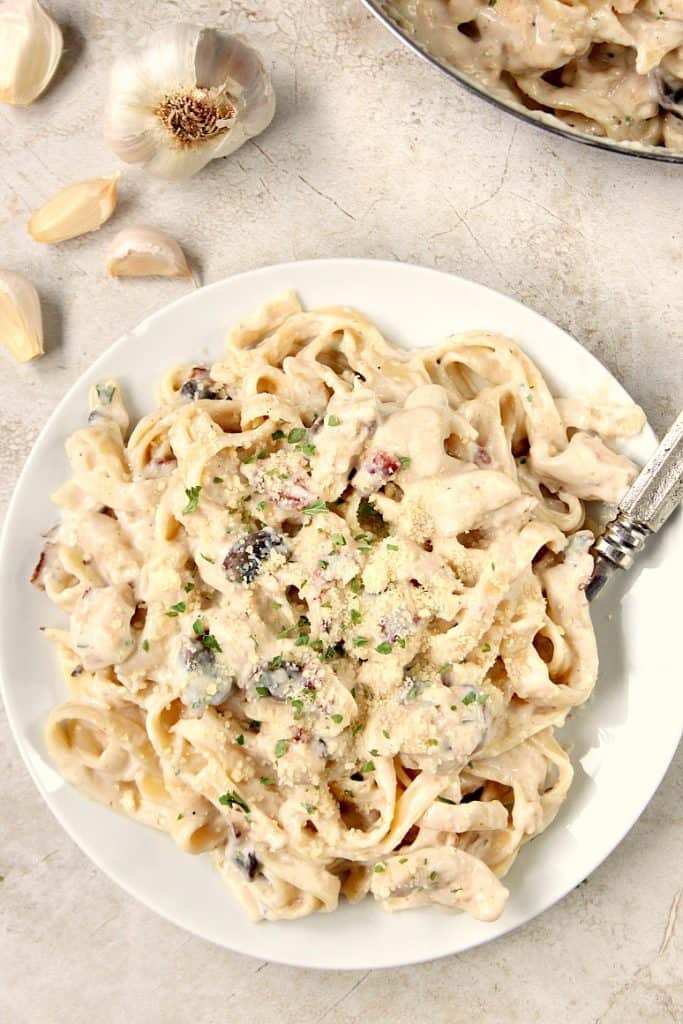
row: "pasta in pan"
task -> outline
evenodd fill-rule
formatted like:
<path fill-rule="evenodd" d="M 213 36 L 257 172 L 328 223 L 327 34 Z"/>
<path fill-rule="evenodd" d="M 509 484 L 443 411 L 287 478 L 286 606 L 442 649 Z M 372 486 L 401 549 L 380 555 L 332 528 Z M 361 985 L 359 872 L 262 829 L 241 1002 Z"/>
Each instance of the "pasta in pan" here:
<path fill-rule="evenodd" d="M 89 421 L 66 442 L 73 477 L 53 495 L 62 520 L 48 536 L 33 580 L 69 618 L 68 628 L 48 630 L 58 647 L 70 697 L 47 721 L 47 749 L 65 778 L 90 796 L 170 835 L 188 853 L 209 853 L 252 919 L 294 918 L 372 894 L 389 911 L 434 903 L 492 921 L 502 913 L 508 893 L 501 881 L 523 845 L 549 826 L 566 796 L 573 770 L 554 730 L 591 694 L 598 666 L 584 588 L 591 570 L 592 533 L 584 528 L 585 501 L 616 501 L 635 475 L 635 466 L 604 442 L 639 431 L 644 419 L 638 407 L 553 398 L 536 366 L 507 338 L 479 332 L 456 337 L 433 349 L 404 351 L 391 346 L 371 323 L 346 307 L 303 311 L 294 293 L 287 292 L 230 330 L 226 355 L 215 366 L 178 366 L 160 382 L 158 408 L 130 430 L 120 386 L 109 379 L 91 389 Z"/>
<path fill-rule="evenodd" d="M 683 153 L 683 0 L 384 0 L 383 7 L 391 18 L 433 53 L 485 87 L 489 93 L 533 111 L 551 113 L 565 125 L 583 133 L 622 142 L 661 146 Z"/>

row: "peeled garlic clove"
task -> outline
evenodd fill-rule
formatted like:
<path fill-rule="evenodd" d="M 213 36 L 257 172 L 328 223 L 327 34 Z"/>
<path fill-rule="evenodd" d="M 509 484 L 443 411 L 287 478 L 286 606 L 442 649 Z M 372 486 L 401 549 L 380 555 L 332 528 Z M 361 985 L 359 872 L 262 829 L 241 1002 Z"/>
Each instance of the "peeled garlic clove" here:
<path fill-rule="evenodd" d="M 42 93 L 49 83 L 60 60 L 63 48 L 62 34 L 57 24 L 44 10 L 36 0 L 6 0 L 0 11 L 0 102 L 23 106 L 29 105 Z"/>
<path fill-rule="evenodd" d="M 112 276 L 136 276 L 194 277 L 181 247 L 172 237 L 154 228 L 142 226 L 131 226 L 120 231 L 114 238 L 110 246 L 107 263 L 107 269 Z"/>
<path fill-rule="evenodd" d="M 39 298 L 35 288 L 25 277 L 12 271 L 0 270 L 0 340 L 13 356 L 20 362 L 26 362 L 43 354 L 43 332 L 41 308 Z"/>
<path fill-rule="evenodd" d="M 275 113 L 275 98 L 270 79 L 257 52 L 236 37 L 186 24 L 166 27 L 116 62 L 112 71 L 106 115 L 107 137 L 115 153 L 127 163 L 141 163 L 155 175 L 166 178 L 185 178 L 191 176 L 213 159 L 226 156 L 267 127 Z"/>
<path fill-rule="evenodd" d="M 31 216 L 28 225 L 28 230 L 33 239 L 42 243 L 58 243 L 98 229 L 111 217 L 117 205 L 117 183 L 121 173 L 117 173 L 112 178 L 94 179 L 80 182 L 63 189 Z"/>

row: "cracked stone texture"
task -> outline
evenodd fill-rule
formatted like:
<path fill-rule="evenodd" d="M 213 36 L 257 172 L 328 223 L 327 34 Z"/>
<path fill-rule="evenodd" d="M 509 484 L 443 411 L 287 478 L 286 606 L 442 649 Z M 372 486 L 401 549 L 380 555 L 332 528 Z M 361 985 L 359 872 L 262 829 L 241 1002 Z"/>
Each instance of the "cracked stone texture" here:
<path fill-rule="evenodd" d="M 166 229 L 181 241 L 208 282 L 244 269 L 283 260 L 338 255 L 395 258 L 453 271 L 513 295 L 555 320 L 600 357 L 644 407 L 659 432 L 683 404 L 681 170 L 586 149 L 520 124 L 455 87 L 400 46 L 356 0 L 224 0 L 220 3 L 151 0 L 44 0 L 65 29 L 66 53 L 55 82 L 42 100 L 27 110 L 0 108 L 0 262 L 34 279 L 44 302 L 47 356 L 21 369 L 0 352 L 4 444 L 0 452 L 0 497 L 5 501 L 30 446 L 55 403 L 86 366 L 120 333 L 185 290 L 186 282 L 107 281 L 103 258 L 108 239 L 123 223 L 143 220 Z M 216 949 L 155 918 L 99 873 L 63 833 L 42 803 L 19 760 L 3 717 L 0 721 L 3 798 L 0 802 L 0 1020 L 14 1023 L 223 1022 L 237 1019 L 246 1000 L 255 1024 L 443 1021 L 449 1024 L 554 1024 L 559 1015 L 575 1024 L 679 1024 L 683 1017 L 683 841 L 681 752 L 640 822 L 591 880 L 534 922 L 491 945 L 436 963 L 389 972 L 323 974 L 264 964 Z M 164 22 L 188 18 L 247 33 L 272 67 L 280 105 L 276 120 L 262 138 L 183 185 L 165 184 L 129 169 L 122 180 L 120 212 L 101 232 L 54 249 L 33 244 L 24 230 L 28 213 L 59 188 L 77 179 L 111 173 L 118 165 L 101 140 L 99 124 L 108 64 L 120 49 Z"/>

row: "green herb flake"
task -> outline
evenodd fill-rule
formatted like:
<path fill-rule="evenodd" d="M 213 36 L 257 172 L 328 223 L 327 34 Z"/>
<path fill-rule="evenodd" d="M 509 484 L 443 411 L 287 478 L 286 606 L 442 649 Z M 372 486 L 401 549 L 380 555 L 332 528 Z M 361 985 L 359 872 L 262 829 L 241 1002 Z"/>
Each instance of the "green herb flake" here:
<path fill-rule="evenodd" d="M 469 705 L 477 701 L 477 695 L 475 691 L 469 691 L 463 698 L 463 705 Z"/>
<path fill-rule="evenodd" d="M 288 740 L 284 739 L 281 739 L 276 742 L 274 750 L 275 755 L 276 759 L 284 756 L 287 752 L 289 744 Z"/>
<path fill-rule="evenodd" d="M 400 857 L 398 863 L 400 864 L 404 864 L 407 862 L 408 858 L 406 857 Z"/>
<path fill-rule="evenodd" d="M 438 802 L 441 802 L 450 805 L 456 806 L 456 801 L 450 799 L 446 797 L 440 795 L 436 798 Z"/>
<path fill-rule="evenodd" d="M 311 505 L 303 508 L 302 513 L 306 515 L 312 516 L 329 512 L 329 509 L 326 502 L 319 499 Z"/>
<path fill-rule="evenodd" d="M 341 534 L 337 534 L 332 537 L 332 543 L 333 547 L 341 547 L 346 546 L 347 542 L 345 537 Z"/>
<path fill-rule="evenodd" d="M 176 819 L 177 821 L 182 820 L 184 816 L 182 813 L 178 813 Z"/>
<path fill-rule="evenodd" d="M 327 425 L 331 427 L 335 427 L 341 424 L 341 420 L 335 415 L 330 415 L 327 420 Z"/>
<path fill-rule="evenodd" d="M 304 440 L 305 434 L 305 430 L 302 428 L 292 428 L 287 436 L 287 441 L 291 444 L 295 444 L 299 443 Z"/>
<path fill-rule="evenodd" d="M 491 650 L 491 644 L 487 643 L 483 645 L 482 649 L 481 649 L 483 653 L 489 653 Z"/>
<path fill-rule="evenodd" d="M 363 774 L 367 774 L 373 772 L 375 769 L 375 765 L 373 761 L 367 761 L 361 765 L 359 770 Z"/>
<path fill-rule="evenodd" d="M 388 740 L 391 738 L 389 732 L 385 729 L 382 730 L 382 735 Z"/>
<path fill-rule="evenodd" d="M 285 438 L 285 432 L 280 429 L 278 429 L 271 434 L 271 439 L 274 441 L 281 440 Z"/>
<path fill-rule="evenodd" d="M 321 569 L 326 570 L 329 566 L 329 565 L 328 561 L 321 559 L 318 564 Z"/>
<path fill-rule="evenodd" d="M 245 465 L 253 464 L 256 460 L 256 455 L 254 454 L 244 459 L 242 464 Z"/>
<path fill-rule="evenodd" d="M 295 642 L 295 646 L 304 646 L 308 645 L 310 638 L 310 634 L 301 632 L 298 636 Z"/>
<path fill-rule="evenodd" d="M 184 489 L 188 500 L 186 506 L 182 509 L 182 514 L 189 514 L 195 512 L 198 506 L 199 495 L 202 489 L 200 484 L 199 485 Z"/>
<path fill-rule="evenodd" d="M 429 877 L 430 881 L 436 881 L 438 877 L 438 872 L 434 870 L 430 872 Z"/>
<path fill-rule="evenodd" d="M 363 724 L 359 723 L 358 723 L 353 726 L 352 733 L 354 736 L 359 734 L 363 729 L 364 728 Z"/>
<path fill-rule="evenodd" d="M 200 552 L 200 557 L 207 562 L 211 564 L 215 564 L 215 560 L 206 554 L 202 552 Z"/>
<path fill-rule="evenodd" d="M 245 741 L 244 739 L 244 735 L 243 734 L 239 734 L 236 738 L 236 743 L 241 746 L 243 746 Z"/>
<path fill-rule="evenodd" d="M 231 808 L 235 806 L 240 808 L 246 813 L 250 813 L 250 808 L 242 798 L 235 791 L 229 791 L 219 797 L 218 801 L 221 805 L 230 807 Z"/>
<path fill-rule="evenodd" d="M 333 721 L 337 724 L 341 724 L 343 720 L 343 715 L 338 713 L 331 715 L 332 721 Z"/>
<path fill-rule="evenodd" d="M 266 776 L 262 776 L 259 781 L 262 785 L 267 787 L 275 784 L 275 780 L 271 777 Z"/>
<path fill-rule="evenodd" d="M 222 653 L 222 649 L 216 638 L 211 633 L 204 633 L 200 638 L 203 646 L 208 650 L 212 650 L 218 653 Z"/>
<path fill-rule="evenodd" d="M 439 667 L 438 672 L 440 673 L 444 673 L 448 671 L 452 666 L 452 662 L 445 662 Z"/>
<path fill-rule="evenodd" d="M 427 746 L 430 747 L 434 747 L 439 745 L 439 741 L 437 739 L 433 738 L 429 738 L 427 741 Z"/>
<path fill-rule="evenodd" d="M 388 542 L 386 546 L 388 550 L 395 551 L 399 551 L 399 546 L 394 544 L 389 543 Z"/>
<path fill-rule="evenodd" d="M 410 467 L 411 463 L 411 458 L 408 456 L 399 456 L 399 460 L 402 469 L 406 469 Z"/>
<path fill-rule="evenodd" d="M 387 641 L 383 641 L 383 642 L 376 646 L 375 649 L 376 652 L 386 655 L 392 653 L 393 648 L 391 643 Z"/>
<path fill-rule="evenodd" d="M 203 621 L 199 618 L 194 621 L 192 628 L 195 634 L 200 635 L 204 633 L 205 629 Z"/>
<path fill-rule="evenodd" d="M 356 625 L 360 623 L 362 618 L 360 611 L 356 609 L 352 609 L 350 614 L 351 616 L 351 620 L 352 624 Z"/>
<path fill-rule="evenodd" d="M 300 449 L 306 456 L 311 457 L 317 455 L 317 449 L 315 445 L 310 442 L 300 445 Z"/>
<path fill-rule="evenodd" d="M 361 580 L 357 577 L 351 580 L 349 585 L 352 592 L 356 595 L 360 593 L 362 588 L 362 584 Z"/>
<path fill-rule="evenodd" d="M 193 581 L 188 581 L 184 586 L 184 590 L 187 594 L 191 592 L 195 589 L 195 585 Z"/>
<path fill-rule="evenodd" d="M 181 613 L 185 612 L 186 608 L 186 605 L 184 601 L 181 601 L 172 606 L 165 614 L 169 617 L 177 617 Z"/>
<path fill-rule="evenodd" d="M 216 484 L 220 484 L 224 482 L 223 478 L 219 476 L 214 476 L 213 479 L 213 483 Z"/>
<path fill-rule="evenodd" d="M 111 404 L 114 394 L 116 389 L 114 385 L 107 386 L 98 384 L 96 387 L 96 392 L 100 403 L 104 406 Z"/>
<path fill-rule="evenodd" d="M 374 872 L 377 873 L 381 873 L 385 872 L 386 869 L 384 865 L 380 863 L 379 863 L 374 866 Z"/>
<path fill-rule="evenodd" d="M 379 757 L 380 755 L 378 750 L 376 749 L 372 749 L 368 752 L 374 757 Z"/>
<path fill-rule="evenodd" d="M 146 638 L 142 643 L 142 647 L 145 652 L 148 652 L 150 648 L 149 642 Z"/>
<path fill-rule="evenodd" d="M 307 803 L 303 805 L 305 809 L 308 814 L 312 814 L 316 812 L 317 810 L 317 806 L 315 805 L 309 804 Z"/>
<path fill-rule="evenodd" d="M 354 647 L 363 647 L 367 646 L 369 642 L 367 637 L 361 636 L 356 636 L 353 640 Z"/>
<path fill-rule="evenodd" d="M 255 687 L 256 693 L 260 696 L 267 697 L 271 695 L 271 693 L 268 687 L 264 685 L 260 685 Z"/>

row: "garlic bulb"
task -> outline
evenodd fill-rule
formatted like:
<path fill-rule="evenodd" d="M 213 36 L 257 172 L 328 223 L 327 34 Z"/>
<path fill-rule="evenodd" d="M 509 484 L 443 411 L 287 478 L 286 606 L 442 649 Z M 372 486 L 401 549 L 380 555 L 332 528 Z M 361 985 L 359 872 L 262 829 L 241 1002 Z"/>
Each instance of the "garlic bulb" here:
<path fill-rule="evenodd" d="M 0 102 L 23 106 L 29 105 L 42 93 L 49 83 L 60 60 L 63 48 L 62 34 L 58 26 L 36 0 L 5 0 L 0 9 Z"/>
<path fill-rule="evenodd" d="M 43 329 L 40 302 L 36 290 L 29 280 L 21 275 L 12 271 L 0 270 L 0 340 L 18 361 L 25 362 L 43 354 Z"/>
<path fill-rule="evenodd" d="M 107 263 L 107 269 L 112 276 L 149 276 L 194 277 L 182 249 L 175 239 L 157 229 L 143 226 L 133 226 L 122 229 L 114 238 L 110 246 Z"/>
<path fill-rule="evenodd" d="M 226 156 L 267 127 L 275 113 L 275 98 L 270 79 L 257 52 L 235 37 L 187 24 L 179 24 L 162 29 L 143 44 L 119 59 L 112 70 L 106 117 L 106 134 L 114 151 L 124 162 L 144 164 L 151 173 L 164 178 L 188 178 L 214 159 Z"/>
<path fill-rule="evenodd" d="M 117 205 L 117 186 L 120 172 L 109 178 L 87 180 L 69 186 L 58 193 L 31 216 L 28 225 L 28 231 L 35 241 L 43 243 L 58 243 L 98 229 L 111 217 Z"/>

